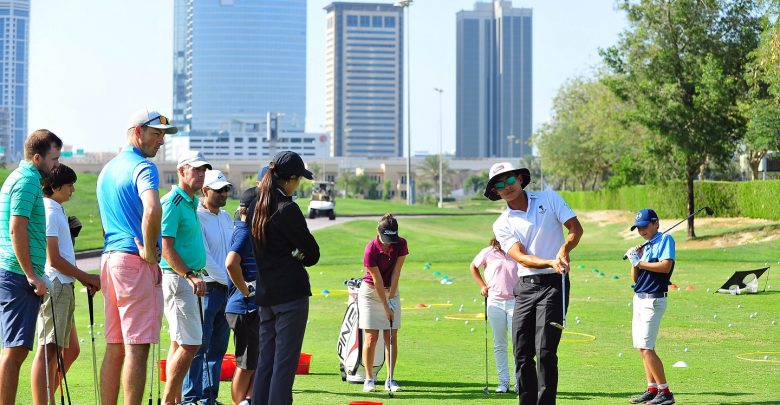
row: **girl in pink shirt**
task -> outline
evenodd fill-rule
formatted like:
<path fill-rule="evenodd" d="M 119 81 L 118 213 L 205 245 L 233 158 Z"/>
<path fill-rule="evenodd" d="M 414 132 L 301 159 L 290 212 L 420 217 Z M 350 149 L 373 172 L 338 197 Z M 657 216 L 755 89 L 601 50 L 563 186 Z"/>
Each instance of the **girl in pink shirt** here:
<path fill-rule="evenodd" d="M 516 261 L 506 255 L 495 238 L 491 238 L 489 246 L 481 250 L 473 260 L 470 266 L 472 276 L 480 287 L 480 294 L 487 299 L 487 316 L 493 331 L 494 351 L 499 380 L 496 393 L 505 393 L 509 391 L 510 384 L 508 362 L 508 344 L 507 333 L 511 330 L 515 299 L 512 289 L 518 280 L 517 265 Z M 484 269 L 485 280 L 480 273 L 480 268 Z"/>

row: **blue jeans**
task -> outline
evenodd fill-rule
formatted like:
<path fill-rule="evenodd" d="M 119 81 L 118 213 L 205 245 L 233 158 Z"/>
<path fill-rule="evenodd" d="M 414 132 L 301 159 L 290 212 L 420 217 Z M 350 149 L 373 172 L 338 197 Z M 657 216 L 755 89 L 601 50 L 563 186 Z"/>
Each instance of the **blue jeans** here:
<path fill-rule="evenodd" d="M 305 297 L 294 301 L 276 305 L 260 307 L 260 341 L 259 362 L 254 378 L 251 404 L 256 405 L 288 405 L 293 404 L 292 389 L 305 332 L 309 309 L 309 298 Z"/>
<path fill-rule="evenodd" d="M 213 404 L 218 396 L 222 360 L 228 347 L 230 330 L 225 315 L 225 311 L 228 295 L 228 287 L 215 282 L 208 282 L 207 287 L 207 292 L 203 299 L 203 338 L 201 346 L 193 359 L 191 366 L 184 380 L 182 388 L 182 397 L 184 403 L 200 400 L 205 404 Z M 204 370 L 204 356 L 208 365 L 211 381 L 209 381 L 209 376 Z"/>

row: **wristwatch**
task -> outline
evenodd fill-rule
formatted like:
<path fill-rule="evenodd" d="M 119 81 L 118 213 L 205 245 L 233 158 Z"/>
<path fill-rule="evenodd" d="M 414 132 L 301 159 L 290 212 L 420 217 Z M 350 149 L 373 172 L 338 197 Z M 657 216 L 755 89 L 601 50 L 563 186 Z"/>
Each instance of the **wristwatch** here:
<path fill-rule="evenodd" d="M 189 280 L 189 278 L 196 274 L 191 270 L 186 273 L 185 273 L 183 277 L 188 280 Z"/>

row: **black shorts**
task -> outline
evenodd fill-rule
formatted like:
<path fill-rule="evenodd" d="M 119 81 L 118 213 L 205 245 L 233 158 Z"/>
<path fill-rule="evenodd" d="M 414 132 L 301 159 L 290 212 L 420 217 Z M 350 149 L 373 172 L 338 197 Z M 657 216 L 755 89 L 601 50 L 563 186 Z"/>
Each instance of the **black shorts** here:
<path fill-rule="evenodd" d="M 259 351 L 259 309 L 245 314 L 226 313 L 225 316 L 230 327 L 234 332 L 234 342 L 237 367 L 247 370 L 255 370 L 257 367 Z"/>

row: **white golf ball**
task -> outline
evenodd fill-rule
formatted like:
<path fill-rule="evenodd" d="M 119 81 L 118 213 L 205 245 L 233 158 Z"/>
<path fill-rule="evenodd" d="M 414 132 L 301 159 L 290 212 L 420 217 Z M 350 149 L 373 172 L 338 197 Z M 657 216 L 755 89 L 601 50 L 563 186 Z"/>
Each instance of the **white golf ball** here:
<path fill-rule="evenodd" d="M 742 305 L 740 304 L 738 304 L 737 309 L 741 309 L 742 307 Z"/>
<path fill-rule="evenodd" d="M 84 341 L 84 340 L 82 337 L 80 340 L 80 343 L 83 343 Z"/>
<path fill-rule="evenodd" d="M 575 320 L 579 320 L 581 318 L 579 316 L 575 316 Z"/>
<path fill-rule="evenodd" d="M 441 279 L 440 284 L 445 285 L 447 281 L 446 279 Z"/>
<path fill-rule="evenodd" d="M 753 319 L 754 317 L 753 313 L 752 315 L 751 313 L 749 316 L 750 319 Z"/>
<path fill-rule="evenodd" d="M 684 350 L 684 352 L 689 352 L 689 348 L 687 347 L 685 347 Z"/>
<path fill-rule="evenodd" d="M 727 325 L 729 329 L 730 328 L 733 326 L 732 323 L 730 323 Z"/>
<path fill-rule="evenodd" d="M 463 312 L 463 308 L 461 308 L 463 307 L 459 308 L 459 312 Z"/>
<path fill-rule="evenodd" d="M 591 298 L 589 295 L 587 298 L 587 301 L 590 301 L 591 299 Z"/>
<path fill-rule="evenodd" d="M 90 331 L 92 330 L 88 331 L 88 334 L 92 335 L 92 331 Z"/>
<path fill-rule="evenodd" d="M 451 301 L 449 300 L 447 300 L 447 304 L 451 304 Z"/>
<path fill-rule="evenodd" d="M 576 324 L 580 324 L 581 320 L 579 319 L 577 319 L 576 322 Z"/>
<path fill-rule="evenodd" d="M 632 305 L 632 303 L 630 302 L 626 305 L 629 307 L 633 306 Z"/>
<path fill-rule="evenodd" d="M 470 328 L 470 332 L 474 332 L 476 330 L 474 328 Z"/>
<path fill-rule="evenodd" d="M 620 351 L 618 354 L 618 357 L 622 357 L 623 355 L 622 351 L 621 353 Z"/>
<path fill-rule="evenodd" d="M 771 323 L 773 326 L 776 325 L 776 321 L 774 319 Z"/>
<path fill-rule="evenodd" d="M 309 319 L 308 321 L 307 319 L 307 326 L 310 322 Z"/>
<path fill-rule="evenodd" d="M 441 318 L 437 317 L 436 316 L 435 321 L 439 321 L 440 319 Z"/>
<path fill-rule="evenodd" d="M 764 357 L 764 360 L 768 360 L 769 358 L 768 354 L 767 356 L 766 354 Z"/>
<path fill-rule="evenodd" d="M 707 288 L 706 291 L 709 292 L 710 292 L 710 288 Z"/>
<path fill-rule="evenodd" d="M 465 322 L 465 325 L 468 325 L 469 323 L 469 322 L 467 319 Z"/>
<path fill-rule="evenodd" d="M 717 314 L 714 314 L 713 317 L 713 319 L 717 319 Z"/>
<path fill-rule="evenodd" d="M 320 276 L 321 275 L 325 274 L 323 272 L 319 272 Z"/>
<path fill-rule="evenodd" d="M 97 335 L 100 336 L 103 334 L 101 332 L 97 332 Z"/>
<path fill-rule="evenodd" d="M 103 328 L 104 326 L 104 324 L 100 324 L 99 327 Z"/>
<path fill-rule="evenodd" d="M 476 304 L 477 300 L 476 298 L 472 300 L 474 301 L 472 302 L 475 302 Z"/>

